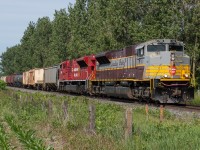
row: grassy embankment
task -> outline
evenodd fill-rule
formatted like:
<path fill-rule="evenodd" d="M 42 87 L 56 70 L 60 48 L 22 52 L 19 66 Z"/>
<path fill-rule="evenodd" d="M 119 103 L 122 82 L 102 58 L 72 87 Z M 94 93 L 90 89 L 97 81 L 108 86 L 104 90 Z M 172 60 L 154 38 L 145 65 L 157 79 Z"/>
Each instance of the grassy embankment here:
<path fill-rule="evenodd" d="M 0 147 L 6 149 L 11 149 L 15 147 L 18 149 L 59 149 L 116 149 L 178 149 L 199 149 L 200 145 L 199 141 L 200 133 L 200 127 L 199 129 L 200 120 L 194 117 L 185 119 L 177 119 L 168 112 L 164 111 L 165 117 L 164 121 L 160 124 L 159 117 L 159 110 L 149 110 L 149 117 L 146 116 L 144 107 L 136 108 L 133 109 L 133 137 L 126 141 L 124 139 L 124 124 L 125 120 L 124 115 L 125 110 L 121 106 L 110 104 L 100 103 L 88 100 L 84 97 L 57 97 L 53 95 L 30 94 L 19 92 L 15 93 L 7 90 L 8 91 L 0 91 L 0 122 L 1 120 L 0 129 Z M 96 134 L 91 134 L 88 130 L 89 120 L 88 122 L 89 114 L 88 107 L 91 102 L 96 106 Z M 67 101 L 68 115 L 66 119 L 63 118 L 63 101 Z M 52 104 L 48 102 L 51 100 Z"/>

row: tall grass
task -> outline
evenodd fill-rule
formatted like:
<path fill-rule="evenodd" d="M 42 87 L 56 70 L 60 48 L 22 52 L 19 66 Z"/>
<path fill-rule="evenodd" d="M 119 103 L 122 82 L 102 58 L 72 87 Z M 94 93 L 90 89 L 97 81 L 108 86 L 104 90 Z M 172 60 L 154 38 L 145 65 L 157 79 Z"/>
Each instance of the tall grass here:
<path fill-rule="evenodd" d="M 5 90 L 6 88 L 6 83 L 4 81 L 0 80 L 0 90 Z"/>
<path fill-rule="evenodd" d="M 5 132 L 3 124 L 0 124 L 0 145 L 1 149 L 6 150 L 10 150 L 14 149 L 14 146 L 13 148 L 9 142 L 9 137 L 7 133 Z"/>
<path fill-rule="evenodd" d="M 41 146 L 47 147 L 50 145 L 56 149 L 167 149 L 199 149 L 200 145 L 199 143 L 200 131 L 199 125 L 200 121 L 198 118 L 180 119 L 171 114 L 167 111 L 164 111 L 164 121 L 160 124 L 159 117 L 159 109 L 150 109 L 148 119 L 145 113 L 145 107 L 137 107 L 133 109 L 133 136 L 127 141 L 124 140 L 125 110 L 123 107 L 113 104 L 100 103 L 98 102 L 89 100 L 85 97 L 60 97 L 53 95 L 44 95 L 39 93 L 33 94 L 18 92 L 11 92 L 12 94 L 7 93 L 7 94 L 0 92 L 0 95 L 3 96 L 0 101 L 1 116 L 4 116 L 11 128 L 16 133 L 19 140 L 24 142 L 24 145 L 28 145 L 26 142 L 33 146 L 34 142 Z M 88 108 L 91 103 L 96 106 L 95 121 L 95 135 L 91 135 L 88 131 L 89 127 L 89 110 Z M 68 117 L 64 121 L 62 108 L 63 101 L 67 101 L 68 105 Z M 50 99 L 52 103 L 52 111 L 50 114 L 48 109 L 49 101 Z M 45 145 L 38 139 L 42 139 L 45 141 Z M 24 137 L 28 137 L 31 139 L 26 141 Z M 15 118 L 9 117 L 6 118 L 6 114 Z M 36 132 L 32 132 L 33 129 Z"/>
<path fill-rule="evenodd" d="M 24 130 L 22 126 L 17 124 L 16 121 L 15 121 L 13 116 L 7 115 L 6 114 L 5 119 L 6 121 L 12 130 L 16 133 L 17 137 L 22 145 L 23 145 L 25 149 L 32 150 L 52 150 L 54 149 L 50 147 L 46 148 L 43 144 L 42 140 L 35 137 L 35 131 L 31 130 Z"/>

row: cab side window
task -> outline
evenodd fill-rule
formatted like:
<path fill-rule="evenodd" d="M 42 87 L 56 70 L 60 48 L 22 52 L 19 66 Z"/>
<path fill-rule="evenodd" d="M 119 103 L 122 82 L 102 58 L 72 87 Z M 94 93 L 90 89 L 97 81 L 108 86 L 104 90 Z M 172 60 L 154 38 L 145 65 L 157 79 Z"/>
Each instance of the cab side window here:
<path fill-rule="evenodd" d="M 144 56 L 144 46 L 143 48 L 137 49 L 137 56 L 140 57 Z"/>

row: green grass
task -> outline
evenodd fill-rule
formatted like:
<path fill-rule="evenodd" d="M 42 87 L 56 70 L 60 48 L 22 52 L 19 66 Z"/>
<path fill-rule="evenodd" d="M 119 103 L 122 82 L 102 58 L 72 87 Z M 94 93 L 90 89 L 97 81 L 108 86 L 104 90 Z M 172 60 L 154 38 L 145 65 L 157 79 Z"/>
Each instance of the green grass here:
<path fill-rule="evenodd" d="M 195 91 L 195 95 L 193 100 L 187 103 L 193 105 L 200 106 L 200 94 L 199 96 L 200 93 L 196 92 Z"/>
<path fill-rule="evenodd" d="M 159 110 L 155 109 L 149 109 L 149 117 L 146 116 L 144 107 L 138 107 L 133 109 L 133 136 L 127 141 L 124 140 L 125 115 L 125 110 L 123 107 L 113 104 L 99 103 L 95 101 L 91 101 L 84 97 L 58 97 L 54 95 L 44 95 L 39 93 L 33 94 L 11 91 L 7 90 L 0 93 L 0 117 L 6 122 L 18 141 L 14 145 L 10 144 L 8 139 L 9 133 L 4 131 L 4 127 L 0 128 L 4 136 L 3 140 L 8 146 L 17 147 L 17 148 L 21 146 L 27 149 L 36 145 L 42 149 L 47 149 L 51 147 L 55 149 L 125 149 L 129 150 L 130 149 L 167 149 L 199 149 L 200 145 L 199 141 L 200 133 L 200 127 L 199 129 L 200 120 L 194 117 L 187 118 L 181 118 L 179 119 L 167 111 L 164 111 L 164 121 L 160 124 L 159 117 Z M 91 104 L 95 105 L 96 110 L 95 118 L 96 116 L 95 125 L 96 125 L 95 134 L 91 134 L 88 130 L 89 124 L 89 105 Z M 65 100 L 68 104 L 68 115 L 67 120 L 64 119 L 63 114 L 63 109 L 62 105 Z M 50 99 L 52 103 L 52 111 L 54 112 L 49 113 L 48 107 Z"/>
<path fill-rule="evenodd" d="M 24 130 L 22 126 L 23 125 L 18 125 L 15 120 L 13 116 L 11 115 L 6 115 L 5 117 L 5 121 L 7 122 L 11 129 L 17 136 L 17 137 L 22 145 L 23 145 L 24 148 L 30 150 L 50 150 L 54 149 L 50 147 L 46 148 L 43 144 L 42 140 L 35 137 L 35 131 L 31 130 Z"/>
<path fill-rule="evenodd" d="M 0 124 L 0 145 L 1 149 L 5 150 L 9 150 L 14 149 L 9 142 L 9 137 L 7 133 L 6 134 L 5 129 L 3 125 L 4 124 Z"/>
<path fill-rule="evenodd" d="M 0 90 L 5 90 L 6 88 L 6 83 L 4 81 L 0 80 Z"/>

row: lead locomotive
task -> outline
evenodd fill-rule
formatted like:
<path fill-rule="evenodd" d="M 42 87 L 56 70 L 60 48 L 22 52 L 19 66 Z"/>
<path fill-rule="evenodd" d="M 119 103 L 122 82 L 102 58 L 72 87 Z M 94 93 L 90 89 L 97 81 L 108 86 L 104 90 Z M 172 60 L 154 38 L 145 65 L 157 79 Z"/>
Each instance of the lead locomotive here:
<path fill-rule="evenodd" d="M 98 62 L 96 72 L 96 79 L 91 81 L 92 83 L 92 93 L 99 94 L 104 94 L 110 96 L 120 97 L 133 99 L 134 98 L 141 100 L 147 100 L 158 101 L 161 103 L 178 103 L 185 102 L 194 98 L 194 89 L 190 81 L 190 58 L 184 52 L 184 43 L 175 40 L 165 39 L 159 39 L 150 41 L 115 51 L 111 51 L 96 55 L 96 59 Z"/>

